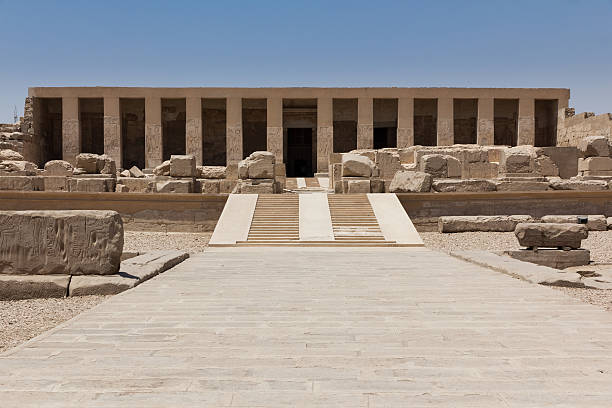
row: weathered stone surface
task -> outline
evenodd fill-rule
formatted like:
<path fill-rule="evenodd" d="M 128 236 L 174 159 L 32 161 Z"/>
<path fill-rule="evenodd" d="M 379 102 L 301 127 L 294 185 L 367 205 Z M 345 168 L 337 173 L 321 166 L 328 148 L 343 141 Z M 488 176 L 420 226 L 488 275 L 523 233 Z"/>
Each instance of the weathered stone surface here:
<path fill-rule="evenodd" d="M 104 275 L 117 273 L 123 246 L 123 223 L 118 213 L 114 211 L 73 211 L 0 211 L 0 274 L 66 274 L 71 275 L 100 274 Z"/>
<path fill-rule="evenodd" d="M 0 300 L 17 300 L 37 298 L 61 298 L 66 296 L 70 279 L 70 275 L 4 275 L 0 274 Z"/>
<path fill-rule="evenodd" d="M 68 293 L 69 296 L 107 295 L 114 295 L 134 287 L 138 284 L 138 278 L 134 277 L 118 275 L 95 276 L 87 275 L 82 276 L 73 276 L 70 282 Z"/>
<path fill-rule="evenodd" d="M 100 174 L 109 175 L 115 177 L 117 172 L 115 160 L 110 157 L 111 156 L 105 155 L 100 155 L 98 162 L 98 171 Z"/>
<path fill-rule="evenodd" d="M 493 191 L 497 190 L 494 182 L 489 180 L 465 179 L 461 180 L 441 179 L 433 182 L 432 186 L 434 191 L 441 192 L 470 192 Z"/>
<path fill-rule="evenodd" d="M 535 251 L 526 249 L 524 249 L 513 251 L 505 251 L 504 254 L 521 261 L 549 267 L 557 269 L 563 269 L 574 266 L 588 265 L 590 261 L 590 251 L 585 249 L 567 250 L 552 249 L 548 248 Z"/>
<path fill-rule="evenodd" d="M 72 175 L 74 169 L 72 165 L 68 162 L 63 160 L 53 160 L 46 163 L 44 167 L 44 175 L 49 176 L 64 176 L 64 177 Z"/>
<path fill-rule="evenodd" d="M 125 192 L 148 193 L 156 191 L 156 184 L 154 178 L 131 178 L 124 178 L 120 179 L 120 183 L 126 187 Z"/>
<path fill-rule="evenodd" d="M 425 192 L 429 192 L 431 190 L 432 180 L 432 176 L 426 173 L 414 171 L 409 171 L 403 170 L 397 172 L 391 182 L 388 190 L 393 193 Z"/>
<path fill-rule="evenodd" d="M 371 178 L 370 181 L 370 192 L 373 193 L 384 193 L 385 191 L 385 185 L 386 183 L 390 183 L 390 181 L 386 181 L 382 179 L 378 178 Z"/>
<path fill-rule="evenodd" d="M 138 256 L 129 258 L 121 263 L 119 275 L 127 277 L 134 277 L 138 279 L 138 284 L 143 282 L 175 266 L 189 257 L 189 253 L 178 250 L 159 250 L 145 253 Z"/>
<path fill-rule="evenodd" d="M 27 161 L 12 161 L 7 160 L 0 162 L 0 175 L 15 176 L 33 176 L 37 175 L 37 167 L 34 163 Z"/>
<path fill-rule="evenodd" d="M 274 179 L 247 179 L 245 180 L 240 180 L 236 186 L 235 191 L 242 194 L 270 194 L 274 193 Z"/>
<path fill-rule="evenodd" d="M 347 153 L 342 155 L 342 177 L 371 177 L 376 166 L 374 162 L 369 158 L 363 155 Z"/>
<path fill-rule="evenodd" d="M 352 194 L 359 194 L 370 193 L 370 179 L 364 179 L 362 180 L 348 180 L 347 185 L 347 193 Z"/>
<path fill-rule="evenodd" d="M 590 231 L 603 231 L 607 230 L 607 226 L 606 217 L 603 215 L 587 215 L 587 223 L 585 224 Z M 579 224 L 578 215 L 546 215 L 541 218 L 541 222 L 546 223 L 570 223 Z"/>
<path fill-rule="evenodd" d="M 500 160 L 500 172 L 505 173 L 532 173 L 534 170 L 534 162 L 536 155 L 533 147 L 524 145 L 505 149 L 502 152 Z"/>
<path fill-rule="evenodd" d="M 275 157 L 273 153 L 265 151 L 256 151 L 243 160 L 239 162 L 238 167 L 239 178 L 244 179 L 272 179 L 275 175 L 274 171 Z"/>
<path fill-rule="evenodd" d="M 120 172 L 120 176 L 126 178 L 131 177 L 131 175 L 129 171 L 130 170 L 124 170 Z"/>
<path fill-rule="evenodd" d="M 520 223 L 516 226 L 515 233 L 520 245 L 527 247 L 568 247 L 574 249 L 580 248 L 581 240 L 588 238 L 588 230 L 586 225 L 575 224 L 531 223 Z"/>
<path fill-rule="evenodd" d="M 589 157 L 587 158 L 582 158 L 578 159 L 578 171 L 591 175 L 612 175 L 612 158 L 608 157 Z"/>
<path fill-rule="evenodd" d="M 220 193 L 220 188 L 221 180 L 217 179 L 199 179 L 201 193 L 208 194 L 216 194 Z"/>
<path fill-rule="evenodd" d="M 519 223 L 529 223 L 533 221 L 532 217 L 528 215 L 511 215 L 509 216 L 447 216 L 439 217 L 438 222 L 438 229 L 440 233 L 468 232 L 473 231 L 496 232 L 507 232 L 514 231 L 516 227 Z"/>
<path fill-rule="evenodd" d="M 9 149 L 4 149 L 0 150 L 0 161 L 8 160 L 13 161 L 23 161 L 24 157 L 19 153 L 13 150 Z"/>
<path fill-rule="evenodd" d="M 426 173 L 430 174 L 433 178 L 446 178 L 448 175 L 447 163 L 446 156 L 437 154 L 429 154 L 421 157 L 420 162 L 420 171 Z"/>
<path fill-rule="evenodd" d="M 559 176 L 559 170 L 557 166 L 550 157 L 543 155 L 536 157 L 535 162 L 535 172 L 543 176 Z"/>
<path fill-rule="evenodd" d="M 163 180 L 161 181 L 157 181 L 156 186 L 156 191 L 159 193 L 191 193 L 193 189 L 193 184 L 192 180 Z"/>
<path fill-rule="evenodd" d="M 548 147 L 539 147 L 535 149 L 538 156 L 539 157 L 543 155 L 548 157 L 553 161 L 557 168 L 559 173 L 558 176 L 565 179 L 575 176 L 578 174 L 577 164 L 579 156 L 578 149 L 574 146 L 565 146 L 561 147 L 557 146 L 550 146 Z"/>
<path fill-rule="evenodd" d="M 88 153 L 81 153 L 76 156 L 76 167 L 77 167 L 85 171 L 85 173 L 97 173 L 99 168 L 98 163 L 100 156 L 96 154 Z"/>
<path fill-rule="evenodd" d="M 462 166 L 460 161 L 456 158 L 451 156 L 447 156 L 446 158 L 447 170 L 447 177 L 452 178 L 461 178 L 462 176 Z"/>
<path fill-rule="evenodd" d="M 43 180 L 43 187 L 44 191 L 69 191 L 68 180 L 65 176 L 46 176 L 42 178 Z"/>
<path fill-rule="evenodd" d="M 222 179 L 226 177 L 226 166 L 198 166 L 197 169 L 198 178 L 207 179 Z"/>
<path fill-rule="evenodd" d="M 597 191 L 606 190 L 608 187 L 605 181 L 594 180 L 562 179 L 554 179 L 550 178 L 550 187 L 555 190 L 566 190 L 589 191 Z"/>
<path fill-rule="evenodd" d="M 170 162 L 170 177 L 196 177 L 196 168 L 195 157 L 192 155 L 171 155 Z"/>
<path fill-rule="evenodd" d="M 608 139 L 603 136 L 588 136 L 578 141 L 577 147 L 582 157 L 608 157 L 610 154 Z"/>
<path fill-rule="evenodd" d="M 402 167 L 400 161 L 399 154 L 396 152 L 387 151 L 383 150 L 377 150 L 375 154 L 375 159 L 374 161 L 380 172 L 380 177 L 385 180 L 391 180 L 394 176 L 397 171 L 402 170 Z"/>
<path fill-rule="evenodd" d="M 137 166 L 133 166 L 129 169 L 129 173 L 130 177 L 138 178 L 142 178 L 146 176 L 145 175 Z"/>
<path fill-rule="evenodd" d="M 495 180 L 496 188 L 497 191 L 544 191 L 549 189 L 549 183 L 540 181 L 526 181 L 504 180 Z"/>
<path fill-rule="evenodd" d="M 114 192 L 115 190 L 116 179 L 110 177 L 90 178 L 74 177 L 68 179 L 69 190 L 72 192 Z"/>
<path fill-rule="evenodd" d="M 44 189 L 43 177 L 27 176 L 2 176 L 0 179 L 0 190 L 7 191 L 40 191 Z"/>
<path fill-rule="evenodd" d="M 166 160 L 159 165 L 154 168 L 153 173 L 154 175 L 159 176 L 168 176 L 170 173 L 170 160 Z"/>

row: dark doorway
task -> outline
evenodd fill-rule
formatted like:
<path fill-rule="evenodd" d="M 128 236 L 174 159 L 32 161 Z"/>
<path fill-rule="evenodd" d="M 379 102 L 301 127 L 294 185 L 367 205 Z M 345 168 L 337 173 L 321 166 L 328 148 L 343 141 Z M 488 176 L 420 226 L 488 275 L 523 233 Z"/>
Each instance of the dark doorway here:
<path fill-rule="evenodd" d="M 557 138 L 557 108 L 558 104 L 557 100 L 535 100 L 535 141 L 534 146 L 540 147 L 547 146 L 556 146 Z"/>
<path fill-rule="evenodd" d="M 104 102 L 103 98 L 79 98 L 79 113 L 80 121 L 81 143 L 81 152 L 85 153 L 104 154 Z"/>
<path fill-rule="evenodd" d="M 397 127 L 374 127 L 373 134 L 373 145 L 374 149 L 391 148 L 396 147 L 397 133 Z"/>
<path fill-rule="evenodd" d="M 287 128 L 287 158 L 286 169 L 287 177 L 314 177 L 313 166 L 313 135 L 314 129 L 310 128 Z"/>

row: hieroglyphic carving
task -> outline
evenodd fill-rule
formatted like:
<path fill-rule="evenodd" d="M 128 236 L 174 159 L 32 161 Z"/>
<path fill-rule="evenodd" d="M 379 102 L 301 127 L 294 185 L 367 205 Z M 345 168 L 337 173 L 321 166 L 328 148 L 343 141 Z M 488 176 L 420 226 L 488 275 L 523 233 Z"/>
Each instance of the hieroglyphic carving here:
<path fill-rule="evenodd" d="M 403 148 L 407 147 L 414 146 L 414 129 L 411 127 L 398 128 L 397 129 L 397 148 Z"/>
<path fill-rule="evenodd" d="M 452 145 L 454 141 L 453 138 L 453 120 L 448 118 L 438 118 L 437 127 L 438 125 L 437 134 L 437 143 L 439 146 L 448 145 Z"/>
<path fill-rule="evenodd" d="M 195 156 L 196 165 L 202 165 L 202 154 L 203 156 L 202 147 L 202 119 L 191 118 L 186 120 L 186 153 Z"/>
<path fill-rule="evenodd" d="M 227 126 L 227 132 L 226 141 L 227 157 L 226 159 L 228 164 L 233 164 L 237 163 L 243 159 L 242 130 L 242 126 Z"/>
<path fill-rule="evenodd" d="M 121 167 L 121 160 L 122 158 L 121 145 L 120 121 L 119 117 L 111 116 L 104 116 L 103 120 L 104 126 L 104 153 L 115 160 L 117 167 Z"/>
<path fill-rule="evenodd" d="M 146 167 L 151 168 L 158 166 L 162 161 L 162 129 L 160 124 L 155 124 L 147 123 L 145 126 L 145 163 Z"/>
<path fill-rule="evenodd" d="M 0 216 L 0 273 L 9 274 L 112 274 L 117 273 L 123 246 L 123 226 L 120 216 L 115 211 L 1 211 Z"/>
<path fill-rule="evenodd" d="M 518 118 L 518 145 L 533 145 L 535 141 L 535 121 L 533 116 L 524 116 Z"/>
<path fill-rule="evenodd" d="M 369 149 L 373 148 L 373 124 L 358 124 L 357 133 L 357 149 Z"/>
<path fill-rule="evenodd" d="M 319 126 L 317 132 L 317 172 L 328 172 L 329 159 L 329 155 L 333 152 L 333 126 Z"/>
<path fill-rule="evenodd" d="M 275 155 L 276 163 L 283 163 L 283 131 L 282 127 L 267 127 L 267 150 Z"/>
<path fill-rule="evenodd" d="M 62 143 L 63 159 L 74 165 L 76 164 L 76 156 L 80 151 L 81 144 L 80 139 L 80 127 L 78 119 L 62 119 Z"/>
<path fill-rule="evenodd" d="M 478 120 L 477 139 L 479 145 L 494 145 L 494 122 L 492 119 L 488 119 L 480 118 Z"/>

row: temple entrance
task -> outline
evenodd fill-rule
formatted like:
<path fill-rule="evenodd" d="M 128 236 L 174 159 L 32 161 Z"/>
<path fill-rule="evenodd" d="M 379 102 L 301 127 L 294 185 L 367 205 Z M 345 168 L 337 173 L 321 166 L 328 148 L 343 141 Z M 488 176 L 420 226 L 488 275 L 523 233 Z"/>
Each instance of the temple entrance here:
<path fill-rule="evenodd" d="M 287 152 L 286 169 L 287 177 L 314 177 L 313 160 L 313 134 L 315 130 L 312 128 L 287 128 Z"/>

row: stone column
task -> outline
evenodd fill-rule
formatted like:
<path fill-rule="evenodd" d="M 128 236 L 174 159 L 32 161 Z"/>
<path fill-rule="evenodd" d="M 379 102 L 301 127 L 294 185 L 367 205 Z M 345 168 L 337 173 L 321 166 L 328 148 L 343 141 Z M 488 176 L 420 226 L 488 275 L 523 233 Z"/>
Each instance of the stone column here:
<path fill-rule="evenodd" d="M 79 102 L 77 97 L 64 97 L 62 100 L 62 158 L 76 166 L 76 155 L 80 153 L 81 145 L 81 139 L 79 115 Z"/>
<path fill-rule="evenodd" d="M 518 145 L 534 145 L 535 141 L 535 100 L 532 98 L 521 98 L 519 101 L 518 128 Z"/>
<path fill-rule="evenodd" d="M 226 160 L 227 164 L 236 164 L 243 159 L 242 123 L 242 99 L 237 97 L 227 98 L 226 148 Z"/>
<path fill-rule="evenodd" d="M 273 153 L 275 156 L 277 163 L 282 163 L 284 160 L 283 131 L 283 103 L 282 98 L 267 98 L 267 150 Z"/>
<path fill-rule="evenodd" d="M 333 154 L 333 98 L 318 98 L 317 103 L 317 138 L 316 142 L 317 148 L 317 172 L 322 173 L 327 173 L 329 170 L 329 157 L 332 152 Z"/>
<path fill-rule="evenodd" d="M 494 145 L 494 98 L 478 98 L 477 139 L 477 145 Z"/>
<path fill-rule="evenodd" d="M 357 138 L 357 149 L 373 149 L 373 98 L 358 98 L 358 115 Z"/>
<path fill-rule="evenodd" d="M 162 151 L 163 147 L 162 140 L 161 102 L 161 98 L 157 97 L 147 97 L 145 100 L 145 166 L 148 168 L 153 168 L 162 163 Z"/>
<path fill-rule="evenodd" d="M 397 128 L 397 147 L 402 148 L 409 147 L 414 145 L 414 98 L 398 98 L 398 105 Z"/>
<path fill-rule="evenodd" d="M 186 100 L 186 143 L 185 150 L 187 155 L 193 155 L 197 166 L 201 166 L 203 164 L 202 135 L 202 100 L 198 97 L 188 97 Z"/>
<path fill-rule="evenodd" d="M 114 159 L 116 164 L 117 168 L 122 168 L 122 145 L 120 111 L 120 102 L 118 97 L 104 97 L 104 116 L 103 120 L 104 126 L 104 153 Z"/>
<path fill-rule="evenodd" d="M 454 144 L 454 113 L 453 98 L 439 98 L 437 102 L 438 106 L 437 121 L 437 145 L 440 146 L 450 145 Z"/>

